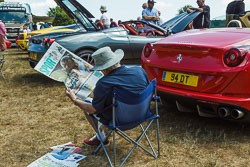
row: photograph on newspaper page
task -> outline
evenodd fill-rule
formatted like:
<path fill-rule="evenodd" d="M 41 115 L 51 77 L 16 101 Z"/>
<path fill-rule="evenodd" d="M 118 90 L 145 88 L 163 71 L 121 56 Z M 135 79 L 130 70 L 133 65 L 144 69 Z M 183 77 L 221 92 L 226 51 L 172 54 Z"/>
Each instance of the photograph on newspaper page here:
<path fill-rule="evenodd" d="M 36 70 L 56 81 L 63 82 L 67 88 L 72 89 L 78 98 L 80 98 L 83 100 L 92 92 L 95 87 L 97 81 L 102 77 L 103 77 L 103 73 L 99 71 L 93 71 L 95 72 L 89 71 L 93 66 L 73 53 L 68 50 L 57 43 L 53 41 L 53 43 L 50 47 L 36 66 L 35 69 Z"/>

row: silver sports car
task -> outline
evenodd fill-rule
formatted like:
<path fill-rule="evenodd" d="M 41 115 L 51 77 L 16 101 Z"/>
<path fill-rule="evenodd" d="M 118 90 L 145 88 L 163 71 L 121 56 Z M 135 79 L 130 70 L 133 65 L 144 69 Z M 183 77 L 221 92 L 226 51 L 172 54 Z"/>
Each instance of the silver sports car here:
<path fill-rule="evenodd" d="M 177 33 L 182 31 L 188 28 L 189 23 L 201 13 L 194 11 L 190 13 L 184 13 L 173 18 L 166 22 L 160 26 L 155 25 L 142 20 L 140 21 L 137 20 L 133 21 L 126 21 L 115 27 L 108 29 L 102 30 L 98 29 L 91 19 L 93 15 L 79 3 L 75 0 L 55 0 L 60 7 L 66 11 L 69 16 L 76 19 L 82 26 L 84 30 L 68 34 L 53 34 L 55 33 L 37 35 L 32 37 L 28 50 L 30 55 L 29 61 L 34 65 L 38 62 L 54 40 L 61 45 L 77 55 L 91 63 L 93 61 L 90 55 L 96 50 L 102 47 L 106 46 L 110 46 L 113 51 L 117 49 L 123 49 L 125 53 L 125 56 L 122 63 L 129 64 L 140 64 L 140 58 L 142 50 L 145 44 L 155 42 L 171 34 Z"/>

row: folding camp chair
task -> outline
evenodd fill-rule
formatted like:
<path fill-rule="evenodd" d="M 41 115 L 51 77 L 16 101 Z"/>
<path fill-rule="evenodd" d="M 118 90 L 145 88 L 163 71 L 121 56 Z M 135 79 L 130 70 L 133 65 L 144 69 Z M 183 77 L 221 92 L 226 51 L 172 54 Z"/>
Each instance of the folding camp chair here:
<path fill-rule="evenodd" d="M 134 145 L 125 158 L 122 162 L 120 166 L 123 166 L 126 161 L 137 146 L 155 158 L 159 158 L 160 154 L 159 131 L 159 119 L 157 99 L 158 101 L 159 97 L 157 96 L 156 83 L 155 78 L 147 87 L 145 90 L 137 94 L 126 91 L 122 89 L 114 88 L 113 99 L 113 104 L 111 105 L 113 114 L 112 117 L 112 121 L 110 121 L 108 125 L 105 125 L 109 130 L 106 137 L 94 151 L 93 154 L 96 154 L 102 147 L 109 162 L 110 166 L 116 166 L 116 133 Z M 157 155 L 146 133 L 150 126 L 154 120 L 156 120 L 158 153 Z M 103 143 L 108 139 L 113 131 L 113 148 L 114 158 L 113 165 L 105 147 Z M 125 133 L 124 131 L 133 129 L 138 126 L 140 126 L 142 132 L 136 140 L 134 140 Z M 149 151 L 139 143 L 144 135 L 152 151 Z M 154 100 L 156 109 L 154 115 L 150 109 L 150 104 L 152 100 Z M 99 130 L 95 127 L 99 139 L 101 139 Z M 147 123 L 145 129 L 141 124 L 146 121 Z M 92 114 L 92 122 L 95 117 Z"/>
<path fill-rule="evenodd" d="M 5 78 L 2 71 L 3 65 L 5 61 L 4 59 L 4 55 L 0 55 L 0 72 L 2 79 L 6 79 Z"/>

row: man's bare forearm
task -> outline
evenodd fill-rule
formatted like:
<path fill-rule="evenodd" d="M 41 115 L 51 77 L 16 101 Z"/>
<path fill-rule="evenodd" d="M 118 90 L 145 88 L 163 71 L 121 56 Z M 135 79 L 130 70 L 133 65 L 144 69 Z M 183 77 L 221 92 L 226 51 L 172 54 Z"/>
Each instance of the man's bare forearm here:
<path fill-rule="evenodd" d="M 90 103 L 86 103 L 88 102 L 83 101 L 80 99 L 76 99 L 75 101 L 74 99 L 74 104 L 78 106 L 80 108 L 86 112 L 91 113 L 89 114 L 94 114 L 96 111 L 92 104 Z"/>
<path fill-rule="evenodd" d="M 196 8 L 190 7 L 189 9 L 198 11 L 202 13 L 203 12 L 203 8 Z"/>
<path fill-rule="evenodd" d="M 92 104 L 90 103 L 88 103 L 78 98 L 77 97 L 74 92 L 70 89 L 66 89 L 66 94 L 72 101 L 72 102 L 86 112 L 91 113 L 89 114 L 94 114 L 96 111 Z"/>
<path fill-rule="evenodd" d="M 146 20 L 150 20 L 157 21 L 160 19 L 156 16 L 149 16 L 146 15 L 142 17 Z"/>

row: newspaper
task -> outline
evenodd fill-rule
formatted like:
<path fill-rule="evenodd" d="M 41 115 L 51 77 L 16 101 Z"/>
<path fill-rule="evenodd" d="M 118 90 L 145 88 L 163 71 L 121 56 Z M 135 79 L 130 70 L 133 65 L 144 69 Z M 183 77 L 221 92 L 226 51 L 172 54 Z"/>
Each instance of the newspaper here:
<path fill-rule="evenodd" d="M 53 149 L 53 151 L 44 155 L 27 166 L 28 167 L 76 167 L 80 164 L 78 162 L 83 159 L 87 156 L 76 153 L 77 152 L 81 150 L 80 147 L 76 147 L 75 145 L 70 142 L 64 144 L 51 147 L 49 148 Z"/>
<path fill-rule="evenodd" d="M 73 161 L 60 160 L 55 158 L 50 154 L 52 153 L 48 153 L 44 155 L 38 159 L 27 166 L 28 167 L 77 167 L 79 164 Z"/>
<path fill-rule="evenodd" d="M 59 44 L 54 42 L 47 51 L 39 62 L 35 67 L 35 71 L 36 70 L 56 81 L 63 82 L 67 88 L 72 89 L 78 98 L 85 100 L 95 87 L 97 81 L 102 77 L 103 77 L 103 73 L 99 71 L 93 71 L 95 72 L 89 71 L 93 66 L 65 48 Z"/>
<path fill-rule="evenodd" d="M 69 146 L 59 147 L 55 149 L 51 152 L 51 155 L 57 159 L 63 160 L 67 158 L 72 154 L 81 150 L 81 148 L 79 147 L 77 147 L 70 145 Z"/>

